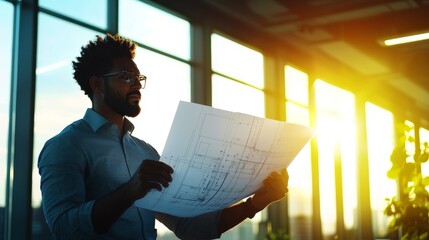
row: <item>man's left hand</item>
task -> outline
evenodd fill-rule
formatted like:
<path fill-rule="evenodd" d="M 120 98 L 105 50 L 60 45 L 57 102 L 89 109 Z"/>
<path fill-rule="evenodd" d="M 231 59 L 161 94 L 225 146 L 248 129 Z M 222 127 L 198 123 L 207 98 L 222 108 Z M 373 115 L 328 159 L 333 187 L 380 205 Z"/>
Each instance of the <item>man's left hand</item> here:
<path fill-rule="evenodd" d="M 283 169 L 281 173 L 274 172 L 269 175 L 264 181 L 264 186 L 255 192 L 251 200 L 252 205 L 259 210 L 263 209 L 273 202 L 279 201 L 285 196 L 288 191 L 288 182 L 289 176 L 287 170 Z"/>

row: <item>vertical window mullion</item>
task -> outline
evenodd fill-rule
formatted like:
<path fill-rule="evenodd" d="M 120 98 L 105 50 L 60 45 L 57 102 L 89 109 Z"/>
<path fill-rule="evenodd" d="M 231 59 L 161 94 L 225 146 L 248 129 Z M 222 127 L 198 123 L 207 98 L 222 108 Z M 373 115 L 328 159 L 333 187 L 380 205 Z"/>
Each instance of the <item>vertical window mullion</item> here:
<path fill-rule="evenodd" d="M 281 121 L 285 121 L 284 88 L 284 77 L 283 65 L 277 57 L 273 56 L 264 55 L 264 82 L 265 114 L 267 118 L 273 119 Z M 268 211 L 268 222 L 270 222 L 272 228 L 272 232 L 276 233 L 283 230 L 289 235 L 288 206 L 287 198 L 285 198 L 269 206 Z"/>
<path fill-rule="evenodd" d="M 37 0 L 24 0 L 17 3 L 15 7 L 13 51 L 12 76 L 11 99 L 9 134 L 8 159 L 8 168 L 7 179 L 8 195 L 6 205 L 7 209 L 6 228 L 6 233 L 7 239 L 31 239 L 31 221 L 32 217 L 31 208 L 32 161 L 33 153 L 34 102 L 35 92 L 35 75 L 37 23 Z"/>
<path fill-rule="evenodd" d="M 370 196 L 370 182 L 369 177 L 361 177 L 357 183 L 358 192 L 357 210 L 357 214 L 358 240 L 373 239 L 372 224 L 372 218 Z M 356 124 L 357 125 L 356 132 L 356 139 L 359 144 L 357 145 L 358 149 L 357 153 L 359 161 L 357 168 L 358 176 L 370 176 L 369 169 L 369 163 L 367 143 L 368 139 L 367 132 L 367 123 L 365 105 L 364 101 L 359 97 L 357 97 L 355 106 L 357 119 Z"/>
<path fill-rule="evenodd" d="M 323 239 L 322 236 L 321 215 L 320 206 L 320 195 L 319 176 L 319 158 L 318 145 L 317 138 L 312 138 L 311 143 L 311 153 L 312 179 L 313 198 L 312 205 L 313 210 L 312 229 L 312 239 L 317 240 Z M 308 98 L 309 102 L 310 122 L 310 126 L 316 126 L 317 122 L 317 113 L 316 94 L 315 79 L 310 74 L 308 88 L 309 94 Z"/>
<path fill-rule="evenodd" d="M 112 34 L 115 34 L 119 32 L 119 4 L 119 0 L 108 0 L 107 3 L 107 31 Z"/>
<path fill-rule="evenodd" d="M 201 24 L 194 24 L 191 28 L 192 33 L 191 38 L 192 43 L 191 46 L 191 60 L 192 64 L 191 75 L 191 86 L 192 88 L 191 95 L 192 102 L 198 103 L 210 106 L 212 105 L 211 84 L 211 77 L 212 73 L 211 68 L 211 40 L 210 38 L 212 30 L 206 25 L 202 25 Z"/>

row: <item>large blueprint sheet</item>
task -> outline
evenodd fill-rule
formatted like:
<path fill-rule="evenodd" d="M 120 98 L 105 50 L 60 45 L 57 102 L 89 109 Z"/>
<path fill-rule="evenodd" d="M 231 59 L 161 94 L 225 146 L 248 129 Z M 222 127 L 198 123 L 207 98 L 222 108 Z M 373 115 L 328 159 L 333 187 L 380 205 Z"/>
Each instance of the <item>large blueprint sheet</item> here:
<path fill-rule="evenodd" d="M 135 202 L 136 206 L 183 217 L 195 216 L 207 212 L 224 208 L 239 201 L 253 193 L 262 186 L 262 181 L 273 171 L 279 171 L 288 166 L 313 135 L 313 131 L 304 126 L 221 110 L 206 106 L 182 101 L 180 102 L 161 157 L 162 161 L 172 166 L 175 171 L 170 186 L 160 191 L 151 191 L 143 198 Z"/>

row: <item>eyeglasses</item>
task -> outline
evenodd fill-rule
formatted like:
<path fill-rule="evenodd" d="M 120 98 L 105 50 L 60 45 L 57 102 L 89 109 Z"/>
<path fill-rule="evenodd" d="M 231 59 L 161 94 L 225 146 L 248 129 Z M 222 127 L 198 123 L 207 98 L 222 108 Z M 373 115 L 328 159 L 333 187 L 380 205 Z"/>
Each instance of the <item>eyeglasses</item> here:
<path fill-rule="evenodd" d="M 123 74 L 122 79 L 124 82 L 130 85 L 135 85 L 139 81 L 142 87 L 140 88 L 144 89 L 146 84 L 146 80 L 147 78 L 146 76 L 141 74 L 137 74 L 133 72 L 126 70 L 120 70 L 122 71 L 118 71 L 101 75 L 102 78 L 105 78 L 120 74 Z"/>

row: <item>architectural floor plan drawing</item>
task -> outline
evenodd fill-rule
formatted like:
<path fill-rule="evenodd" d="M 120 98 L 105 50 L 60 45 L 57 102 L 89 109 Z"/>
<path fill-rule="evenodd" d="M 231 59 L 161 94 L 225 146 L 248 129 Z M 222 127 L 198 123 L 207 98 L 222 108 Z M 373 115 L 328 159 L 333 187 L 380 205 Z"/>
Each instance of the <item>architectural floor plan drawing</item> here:
<path fill-rule="evenodd" d="M 174 168 L 173 179 L 169 187 L 165 188 L 160 192 L 152 191 L 143 198 L 135 202 L 136 206 L 183 217 L 195 216 L 207 212 L 224 208 L 241 200 L 250 195 L 262 186 L 263 180 L 273 171 L 281 172 L 282 168 L 286 168 L 313 135 L 314 131 L 310 128 L 295 124 L 261 118 L 245 114 L 231 112 L 193 103 L 181 101 L 179 105 L 162 155 L 160 159 Z"/>

